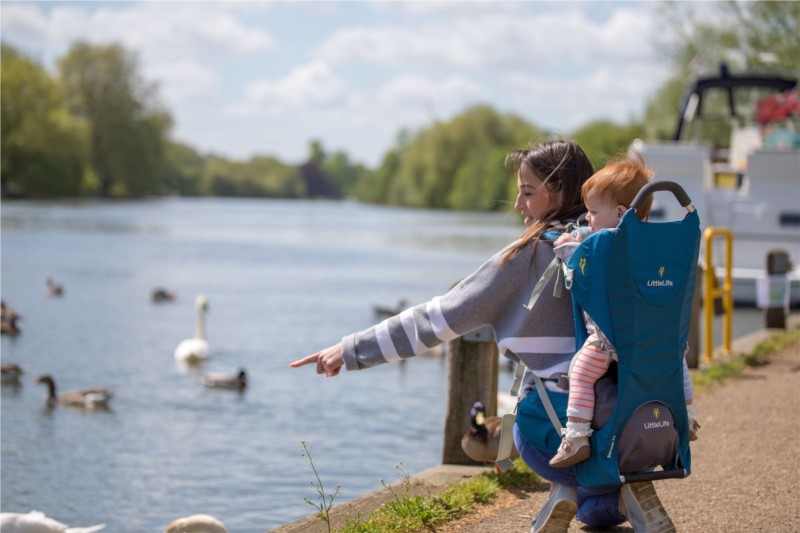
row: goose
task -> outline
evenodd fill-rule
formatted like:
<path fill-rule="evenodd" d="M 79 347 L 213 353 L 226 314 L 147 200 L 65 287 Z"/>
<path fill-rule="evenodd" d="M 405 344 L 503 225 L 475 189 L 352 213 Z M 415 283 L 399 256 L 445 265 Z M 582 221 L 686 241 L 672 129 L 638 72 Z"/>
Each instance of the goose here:
<path fill-rule="evenodd" d="M 54 282 L 49 276 L 46 280 L 46 294 L 49 296 L 59 296 L 63 295 L 64 291 L 63 285 Z"/>
<path fill-rule="evenodd" d="M 164 528 L 164 533 L 228 533 L 228 531 L 221 521 L 210 515 L 204 514 L 198 514 L 176 519 Z"/>
<path fill-rule="evenodd" d="M 13 335 L 18 335 L 21 331 L 17 324 L 17 321 L 22 318 L 18 313 L 8 306 L 7 306 L 3 300 L 0 300 L 0 334 Z"/>
<path fill-rule="evenodd" d="M 247 384 L 247 377 L 246 372 L 242 367 L 236 375 L 217 373 L 212 373 L 204 375 L 202 381 L 205 386 L 210 388 L 231 389 L 235 389 L 242 390 L 246 388 Z"/>
<path fill-rule="evenodd" d="M 172 289 L 156 288 L 151 291 L 151 300 L 156 303 L 163 302 L 174 301 L 176 296 L 176 292 Z"/>
<path fill-rule="evenodd" d="M 174 354 L 175 359 L 188 363 L 196 363 L 208 359 L 210 355 L 209 343 L 205 340 L 204 317 L 205 313 L 208 309 L 208 301 L 205 295 L 200 294 L 196 299 L 197 317 L 197 330 L 194 338 L 186 339 L 180 342 L 176 348 Z"/>
<path fill-rule="evenodd" d="M 59 404 L 89 409 L 108 408 L 108 404 L 113 396 L 113 391 L 105 388 L 84 389 L 66 392 L 60 395 L 56 395 L 56 386 L 52 377 L 46 373 L 35 377 L 34 383 L 37 384 L 45 383 L 48 387 L 48 393 L 46 399 L 47 406 L 53 406 Z"/>
<path fill-rule="evenodd" d="M 0 334 L 12 336 L 15 336 L 22 332 L 17 323 L 17 317 L 9 319 L 3 317 L 0 321 Z"/>
<path fill-rule="evenodd" d="M 461 442 L 462 449 L 469 458 L 478 462 L 494 462 L 497 458 L 502 422 L 502 417 L 495 416 L 486 418 L 485 413 L 485 405 L 477 400 L 470 411 L 470 419 L 471 427 L 463 436 Z M 511 458 L 513 459 L 519 457 L 518 452 L 513 448 Z"/>
<path fill-rule="evenodd" d="M 105 523 L 87 527 L 75 527 L 71 528 L 49 517 L 38 511 L 32 511 L 28 513 L 10 513 L 8 512 L 0 513 L 0 530 L 4 533 L 91 533 L 105 529 Z"/>
<path fill-rule="evenodd" d="M 388 318 L 396 315 L 403 311 L 406 307 L 408 302 L 404 299 L 401 299 L 394 308 L 385 307 L 377 305 L 373 306 L 373 312 L 377 318 Z"/>
<path fill-rule="evenodd" d="M 24 374 L 24 370 L 19 365 L 12 363 L 8 363 L 0 365 L 0 375 L 2 376 L 1 380 L 3 384 L 19 384 L 19 377 Z"/>

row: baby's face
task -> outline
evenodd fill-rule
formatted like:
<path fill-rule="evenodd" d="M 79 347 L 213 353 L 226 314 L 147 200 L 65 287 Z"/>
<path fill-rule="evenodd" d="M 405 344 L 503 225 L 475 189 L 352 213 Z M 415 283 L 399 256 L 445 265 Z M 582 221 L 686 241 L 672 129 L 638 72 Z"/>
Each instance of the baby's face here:
<path fill-rule="evenodd" d="M 586 198 L 585 204 L 588 212 L 587 219 L 593 231 L 597 231 L 604 228 L 615 228 L 625 211 L 624 206 L 616 204 L 610 196 L 606 195 L 599 195 L 596 191 L 591 191 Z"/>

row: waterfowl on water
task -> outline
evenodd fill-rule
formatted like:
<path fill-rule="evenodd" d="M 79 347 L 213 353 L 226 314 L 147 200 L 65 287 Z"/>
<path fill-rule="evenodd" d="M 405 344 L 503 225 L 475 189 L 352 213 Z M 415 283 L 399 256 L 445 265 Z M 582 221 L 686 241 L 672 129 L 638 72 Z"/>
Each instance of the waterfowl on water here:
<path fill-rule="evenodd" d="M 470 419 L 471 427 L 463 436 L 461 442 L 462 449 L 469 458 L 478 462 L 495 462 L 498 452 L 502 422 L 502 417 L 495 416 L 486 418 L 484 404 L 477 400 L 470 411 Z M 519 457 L 518 452 L 513 448 L 511 458 Z"/>
<path fill-rule="evenodd" d="M 200 295 L 196 298 L 197 320 L 195 337 L 181 341 L 174 351 L 174 356 L 176 360 L 182 361 L 188 363 L 197 363 L 205 360 L 210 357 L 210 348 L 208 343 L 205 339 L 205 331 L 204 327 L 205 321 L 205 314 L 208 309 L 208 300 L 204 295 Z"/>
<path fill-rule="evenodd" d="M 87 527 L 69 527 L 49 517 L 38 511 L 32 511 L 28 513 L 0 513 L 0 530 L 3 533 L 91 533 L 105 529 L 105 523 Z"/>
<path fill-rule="evenodd" d="M 204 375 L 202 381 L 205 387 L 238 390 L 242 390 L 246 388 L 247 384 L 247 377 L 245 369 L 240 369 L 238 374 L 234 374 L 212 373 Z"/>
<path fill-rule="evenodd" d="M 47 385 L 48 391 L 46 398 L 46 403 L 50 406 L 54 406 L 58 404 L 89 409 L 107 408 L 110 401 L 113 396 L 113 391 L 106 388 L 97 388 L 76 390 L 67 392 L 60 395 L 56 394 L 56 385 L 52 377 L 47 374 L 36 376 L 34 383 L 39 384 L 43 383 Z"/>
<path fill-rule="evenodd" d="M 59 296 L 63 295 L 64 291 L 63 285 L 54 282 L 49 276 L 46 280 L 46 294 L 49 296 Z"/>
<path fill-rule="evenodd" d="M 176 296 L 176 292 L 173 289 L 157 288 L 152 290 L 151 295 L 151 300 L 156 303 L 174 301 Z"/>
<path fill-rule="evenodd" d="M 198 514 L 176 519 L 164 528 L 164 533 L 228 533 L 228 531 L 221 521 L 211 515 L 203 514 Z"/>
<path fill-rule="evenodd" d="M 394 308 L 386 307 L 377 305 L 373 306 L 373 312 L 377 318 L 388 318 L 396 315 L 403 311 L 406 307 L 408 302 L 404 299 L 401 299 Z"/>
<path fill-rule="evenodd" d="M 14 310 L 5 304 L 4 300 L 0 300 L 0 334 L 11 335 L 18 335 L 21 331 L 16 322 L 22 317 Z"/>
<path fill-rule="evenodd" d="M 24 370 L 19 365 L 12 363 L 8 363 L 0 365 L 0 372 L 2 383 L 7 384 L 19 384 L 19 377 L 24 374 Z"/>

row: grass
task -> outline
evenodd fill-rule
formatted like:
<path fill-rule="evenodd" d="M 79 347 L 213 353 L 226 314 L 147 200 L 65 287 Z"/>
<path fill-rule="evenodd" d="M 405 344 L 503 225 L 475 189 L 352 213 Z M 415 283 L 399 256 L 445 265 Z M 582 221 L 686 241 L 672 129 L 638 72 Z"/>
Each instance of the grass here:
<path fill-rule="evenodd" d="M 341 533 L 399 533 L 435 531 L 438 526 L 466 515 L 477 506 L 493 502 L 501 488 L 513 488 L 531 485 L 537 482 L 539 478 L 518 458 L 513 468 L 502 474 L 484 473 L 451 486 L 443 493 L 425 496 L 411 494 L 409 474 L 405 473 L 402 492 L 397 493 L 390 487 L 384 485 L 395 497 L 374 511 L 364 520 L 360 514 L 354 517 L 350 515 L 345 516 L 345 526 L 334 531 Z"/>
<path fill-rule="evenodd" d="M 355 516 L 346 515 L 344 527 L 333 530 L 338 533 L 400 533 L 436 531 L 437 527 L 466 515 L 480 505 L 491 503 L 501 490 L 529 487 L 538 483 L 539 479 L 521 459 L 516 459 L 512 470 L 499 474 L 488 472 L 450 486 L 445 492 L 435 495 L 422 496 L 411 494 L 411 476 L 404 470 L 402 488 L 398 491 L 384 484 L 385 488 L 392 493 L 393 498 L 364 518 L 360 512 Z M 760 366 L 767 363 L 770 357 L 777 352 L 790 346 L 800 344 L 800 327 L 783 333 L 773 335 L 756 345 L 752 353 L 717 362 L 708 367 L 693 372 L 692 377 L 696 390 L 718 384 L 738 376 L 747 366 Z M 318 516 L 327 523 L 331 532 L 328 513 L 338 490 L 332 496 L 325 494 L 317 474 L 317 483 L 313 483 L 320 497 L 320 505 L 306 500 L 318 509 Z M 310 455 L 304 443 L 304 449 L 310 461 Z"/>
<path fill-rule="evenodd" d="M 751 353 L 737 356 L 714 362 L 711 366 L 697 370 L 692 373 L 692 379 L 696 393 L 716 384 L 722 383 L 732 378 L 739 376 L 746 367 L 756 367 L 765 364 L 773 354 L 787 347 L 800 343 L 800 327 L 773 335 L 756 345 Z"/>

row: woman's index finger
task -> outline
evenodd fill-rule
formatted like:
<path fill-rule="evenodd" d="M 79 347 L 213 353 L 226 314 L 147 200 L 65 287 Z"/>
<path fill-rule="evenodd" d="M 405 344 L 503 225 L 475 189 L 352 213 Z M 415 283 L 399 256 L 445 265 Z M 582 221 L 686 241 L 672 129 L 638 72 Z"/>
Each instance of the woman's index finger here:
<path fill-rule="evenodd" d="M 319 357 L 318 353 L 313 354 L 303 358 L 290 363 L 289 367 L 298 367 L 317 362 Z"/>

